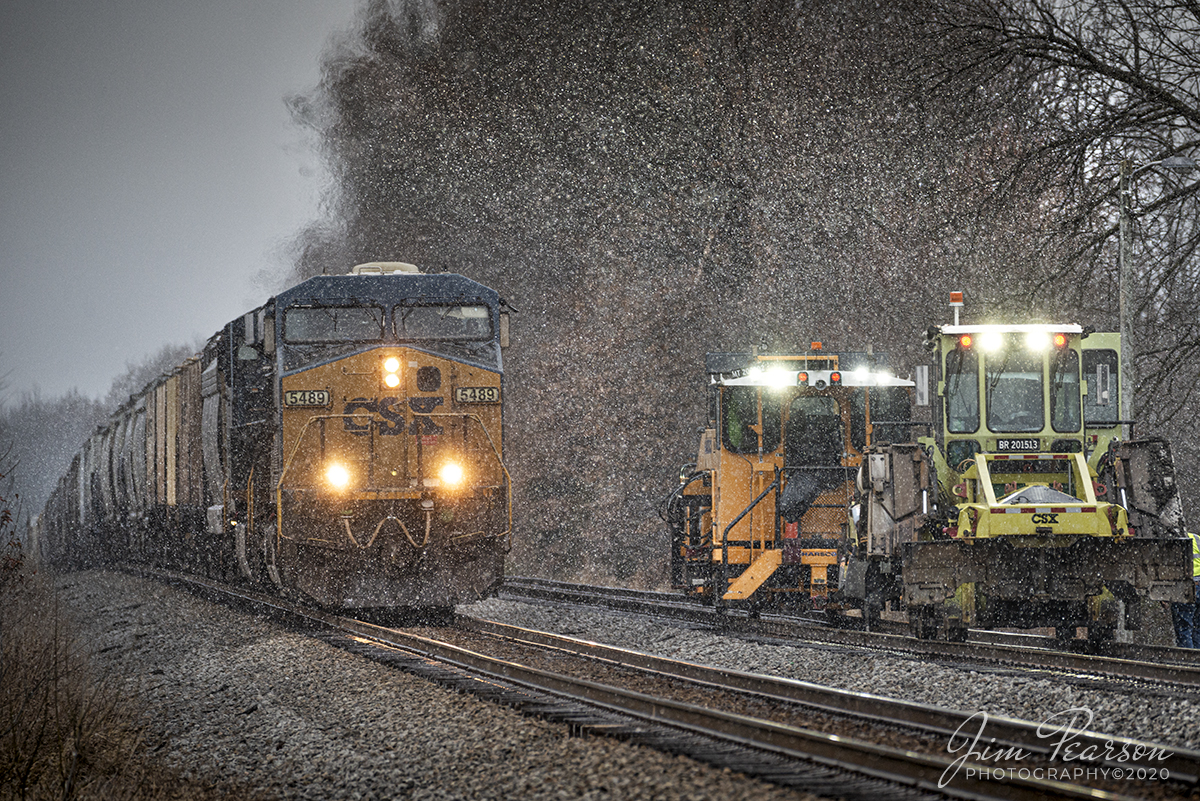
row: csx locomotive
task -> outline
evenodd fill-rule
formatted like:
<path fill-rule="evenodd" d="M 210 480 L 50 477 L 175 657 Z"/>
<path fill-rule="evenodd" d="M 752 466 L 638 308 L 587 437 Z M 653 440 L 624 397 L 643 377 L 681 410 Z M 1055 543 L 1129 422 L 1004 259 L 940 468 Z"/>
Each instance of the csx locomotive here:
<path fill-rule="evenodd" d="M 510 479 L 503 459 L 503 346 L 507 344 L 507 314 L 497 292 L 458 274 L 423 274 L 411 264 L 384 262 L 357 266 L 349 275 L 311 277 L 228 324 L 208 340 L 203 350 L 132 397 L 84 446 L 48 501 L 40 534 L 49 559 L 82 564 L 98 558 L 142 560 L 226 579 L 237 577 L 281 590 L 297 591 L 327 606 L 347 608 L 445 608 L 490 594 L 502 580 L 505 555 L 511 548 Z"/>

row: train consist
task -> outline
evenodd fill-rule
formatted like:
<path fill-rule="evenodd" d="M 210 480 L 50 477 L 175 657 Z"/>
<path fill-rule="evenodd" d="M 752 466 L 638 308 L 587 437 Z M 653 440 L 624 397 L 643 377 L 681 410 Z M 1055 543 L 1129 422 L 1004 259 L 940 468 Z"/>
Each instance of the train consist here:
<path fill-rule="evenodd" d="M 49 560 L 75 564 L 111 559 L 142 561 L 228 580 L 238 578 L 282 591 L 298 592 L 332 608 L 442 609 L 488 595 L 502 582 L 505 555 L 511 548 L 510 479 L 503 459 L 503 346 L 507 345 L 507 316 L 497 292 L 458 274 L 422 274 L 412 265 L 390 262 L 359 265 L 349 275 L 314 276 L 222 327 L 200 352 L 132 397 L 87 441 L 54 491 L 41 518 L 41 546 Z"/>
<path fill-rule="evenodd" d="M 859 388 L 847 383 L 846 356 L 824 356 L 841 377 L 841 387 L 812 367 L 814 354 L 709 356 L 710 418 L 696 465 L 689 465 L 665 509 L 672 538 L 672 581 L 719 606 L 759 608 L 789 604 L 832 612 L 857 609 L 868 627 L 888 608 L 905 611 L 917 637 L 963 639 L 968 627 L 1052 627 L 1064 639 L 1085 626 L 1090 640 L 1131 639 L 1148 602 L 1189 600 L 1192 595 L 1190 552 L 1168 443 L 1160 438 L 1122 438 L 1119 334 L 1086 332 L 1077 325 L 961 325 L 957 323 L 929 329 L 925 342 L 935 357 L 934 375 L 918 369 L 916 382 L 865 380 Z M 914 408 L 931 405 L 929 436 L 914 436 L 922 426 L 909 424 L 910 398 Z M 808 408 L 823 403 L 825 439 L 817 441 Z"/>

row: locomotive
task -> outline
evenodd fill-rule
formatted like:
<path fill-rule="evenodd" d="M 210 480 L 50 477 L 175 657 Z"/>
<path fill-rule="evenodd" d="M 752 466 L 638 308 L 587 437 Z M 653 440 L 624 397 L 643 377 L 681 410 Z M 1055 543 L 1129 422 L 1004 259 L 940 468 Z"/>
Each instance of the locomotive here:
<path fill-rule="evenodd" d="M 706 358 L 709 411 L 696 462 L 683 467 L 679 486 L 665 499 L 663 515 L 671 531 L 671 578 L 674 586 L 723 608 L 757 610 L 767 608 L 832 612 L 847 607 L 847 599 L 838 591 L 857 546 L 855 477 L 866 452 L 876 441 L 903 438 L 909 420 L 911 381 L 895 377 L 885 368 L 886 358 L 868 353 L 833 353 L 815 341 L 805 353 L 709 353 Z"/>
<path fill-rule="evenodd" d="M 46 558 L 75 565 L 106 559 L 143 561 L 227 580 L 240 580 L 304 596 L 331 608 L 444 609 L 491 594 L 502 581 L 505 556 L 511 548 L 511 482 L 503 457 L 503 347 L 507 345 L 508 313 L 497 292 L 459 274 L 425 274 L 409 263 L 376 262 L 357 266 L 347 275 L 319 275 L 288 289 L 221 328 L 197 354 L 132 397 L 85 444 L 51 495 L 39 525 Z"/>

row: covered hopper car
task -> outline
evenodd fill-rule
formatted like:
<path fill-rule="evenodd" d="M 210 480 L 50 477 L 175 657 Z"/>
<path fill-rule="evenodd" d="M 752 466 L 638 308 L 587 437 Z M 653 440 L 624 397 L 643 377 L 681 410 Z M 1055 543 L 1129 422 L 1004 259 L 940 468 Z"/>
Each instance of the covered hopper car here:
<path fill-rule="evenodd" d="M 208 340 L 203 350 L 131 397 L 84 445 L 53 493 L 41 518 L 40 542 L 50 560 L 80 565 L 99 560 L 134 560 L 300 593 L 333 608 L 444 608 L 488 595 L 502 582 L 504 559 L 511 546 L 510 479 L 503 459 L 503 347 L 507 342 L 507 316 L 497 292 L 458 274 L 423 274 L 411 265 L 388 262 L 359 265 L 350 274 L 312 277 L 226 325 Z"/>

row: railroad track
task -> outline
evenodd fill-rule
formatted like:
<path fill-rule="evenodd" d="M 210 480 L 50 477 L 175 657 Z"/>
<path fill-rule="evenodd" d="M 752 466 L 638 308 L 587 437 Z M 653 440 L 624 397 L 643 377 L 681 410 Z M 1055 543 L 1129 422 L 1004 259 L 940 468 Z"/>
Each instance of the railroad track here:
<path fill-rule="evenodd" d="M 464 618 L 452 629 L 401 630 L 306 608 L 281 599 L 182 574 L 142 569 L 146 573 L 298 622 L 333 644 L 570 725 L 574 732 L 611 735 L 696 758 L 808 792 L 846 798 L 1103 798 L 1144 797 L 1145 783 L 1115 781 L 1115 772 L 1129 770 L 1129 761 L 1115 758 L 1088 763 L 1084 783 L 1062 777 L 1068 766 L 1049 763 L 1045 756 L 1053 745 L 1030 724 L 993 718 L 983 721 L 937 708 L 829 689 L 795 681 L 720 670 L 550 634 Z M 1185 796 L 1200 775 L 1200 753 L 1077 732 L 1075 743 L 1118 747 L 1162 755 L 1142 767 L 1174 780 L 1150 782 L 1158 796 Z M 1020 748 L 1026 755 L 1003 763 L 968 760 L 968 734 L 978 731 L 993 747 Z M 845 733 L 882 727 L 900 744 L 882 745 Z M 815 721 L 830 732 L 805 727 L 797 721 Z M 948 752 L 957 731 L 957 750 Z"/>
<path fill-rule="evenodd" d="M 822 621 L 771 614 L 755 616 L 737 612 L 719 613 L 711 607 L 670 593 L 581 585 L 529 577 L 507 578 L 498 595 L 509 600 L 563 603 L 620 610 L 680 621 L 746 636 L 784 639 L 790 643 L 819 642 L 908 654 L 945 662 L 953 661 L 971 664 L 994 664 L 1031 670 L 1045 670 L 1077 677 L 1098 677 L 1200 689 L 1200 650 L 1135 646 L 1113 643 L 1107 654 L 1080 653 L 1061 650 L 1055 638 L 972 630 L 966 643 L 924 640 L 901 634 L 834 627 Z"/>

